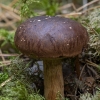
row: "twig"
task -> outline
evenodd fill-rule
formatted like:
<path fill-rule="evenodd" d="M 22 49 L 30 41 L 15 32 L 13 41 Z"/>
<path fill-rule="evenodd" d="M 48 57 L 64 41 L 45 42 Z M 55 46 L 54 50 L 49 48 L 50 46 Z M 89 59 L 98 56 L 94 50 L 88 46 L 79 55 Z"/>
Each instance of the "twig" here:
<path fill-rule="evenodd" d="M 5 60 L 7 61 L 1 61 L 0 63 L 0 67 L 6 66 L 11 64 L 13 62 L 9 60 Z M 23 59 L 23 61 L 26 61 L 30 59 L 28 59 Z M 5 53 L 5 56 L 10 56 L 9 54 L 7 55 Z M 15 56 L 19 56 L 21 55 L 15 54 Z M 13 54 L 12 56 L 14 56 Z"/>
<path fill-rule="evenodd" d="M 1 64 L 6 64 L 12 62 L 8 60 L 5 61 L 0 61 Z"/>
<path fill-rule="evenodd" d="M 0 67 L 6 66 L 11 64 L 11 61 L 2 61 L 4 62 L 0 62 Z"/>
<path fill-rule="evenodd" d="M 76 86 L 75 93 L 75 100 L 77 100 L 76 96 L 78 88 L 78 86 Z"/>
<path fill-rule="evenodd" d="M 84 13 L 80 12 L 74 13 L 75 12 L 67 14 L 62 14 L 61 16 L 68 17 L 75 16 L 73 17 L 78 17 Z"/>
<path fill-rule="evenodd" d="M 88 64 L 94 67 L 98 68 L 100 67 L 96 64 L 88 60 L 86 60 L 87 64 Z"/>
<path fill-rule="evenodd" d="M 10 63 L 0 65 L 1 68 L 3 68 L 3 66 L 7 66 L 11 64 L 11 62 L 8 62 Z"/>
<path fill-rule="evenodd" d="M 19 11 L 9 6 L 7 6 L 3 4 L 0 3 L 0 7 L 6 9 L 6 10 L 14 12 L 19 15 Z"/>
<path fill-rule="evenodd" d="M 75 5 L 73 3 L 69 3 L 69 4 L 64 5 L 58 8 L 58 10 L 62 10 L 70 7 L 73 7 L 74 11 L 78 12 L 77 11 Z"/>
<path fill-rule="evenodd" d="M 18 56 L 20 54 L 0 54 L 0 56 L 6 57 L 13 56 Z"/>
<path fill-rule="evenodd" d="M 80 73 L 79 79 L 79 81 L 81 77 L 86 65 L 84 65 Z"/>
<path fill-rule="evenodd" d="M 7 79 L 7 80 L 0 84 L 0 88 L 4 86 L 5 84 L 6 86 L 6 82 L 7 84 L 10 80 L 11 82 L 12 77 L 11 75 L 11 77 Z"/>
<path fill-rule="evenodd" d="M 10 16 L 11 15 L 18 20 L 21 20 L 21 17 L 18 15 L 14 13 L 9 11 Z"/>
<path fill-rule="evenodd" d="M 18 0 L 13 0 L 9 5 L 9 6 L 13 6 Z"/>
<path fill-rule="evenodd" d="M 93 7 L 86 10 L 82 11 L 83 14 L 94 9 L 100 8 L 100 4 L 99 6 Z"/>
<path fill-rule="evenodd" d="M 94 69 L 88 66 L 86 67 L 91 70 L 94 74 L 96 77 L 96 78 L 100 77 Z"/>
<path fill-rule="evenodd" d="M 3 61 L 5 61 L 5 59 L 3 55 L 2 57 L 2 52 L 0 48 L 0 54 Z"/>
<path fill-rule="evenodd" d="M 15 31 L 16 27 L 11 23 L 13 22 L 11 22 L 6 18 L 4 13 L 2 13 L 1 17 L 5 20 L 6 24 L 7 25 L 9 26 L 10 25 Z"/>
<path fill-rule="evenodd" d="M 94 0 L 90 2 L 77 9 L 76 8 L 77 12 L 78 12 L 88 6 L 99 1 L 100 1 L 100 0 Z"/>

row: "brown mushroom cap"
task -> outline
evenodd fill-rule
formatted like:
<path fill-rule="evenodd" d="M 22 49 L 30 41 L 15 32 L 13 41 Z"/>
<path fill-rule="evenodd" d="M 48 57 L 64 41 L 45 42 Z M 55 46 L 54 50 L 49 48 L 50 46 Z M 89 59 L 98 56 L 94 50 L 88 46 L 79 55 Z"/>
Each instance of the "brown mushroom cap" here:
<path fill-rule="evenodd" d="M 82 49 L 87 45 L 88 39 L 88 35 L 87 31 L 81 24 L 77 22 L 67 18 L 58 17 L 40 16 L 36 16 L 38 17 L 31 18 L 26 21 L 19 26 L 16 32 L 15 37 L 15 44 L 22 53 L 29 55 L 34 55 L 38 57 L 44 57 L 49 58 L 47 57 L 53 58 L 62 56 L 65 57 L 70 57 L 75 56 L 82 52 Z"/>

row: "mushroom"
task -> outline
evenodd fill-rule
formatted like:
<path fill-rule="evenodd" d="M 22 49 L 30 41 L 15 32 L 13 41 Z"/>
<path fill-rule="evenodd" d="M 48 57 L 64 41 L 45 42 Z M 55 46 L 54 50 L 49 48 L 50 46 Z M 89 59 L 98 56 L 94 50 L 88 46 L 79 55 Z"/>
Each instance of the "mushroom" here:
<path fill-rule="evenodd" d="M 17 47 L 22 53 L 27 55 L 31 57 L 38 58 L 43 60 L 44 68 L 44 93 L 46 100 L 55 100 L 58 94 L 62 95 L 63 98 L 64 96 L 64 85 L 62 71 L 62 59 L 65 57 L 73 57 L 79 55 L 82 51 L 83 48 L 87 45 L 88 39 L 88 34 L 86 29 L 79 23 L 68 18 L 59 17 L 55 16 L 56 17 L 44 16 L 38 16 L 29 19 L 21 24 L 17 29 L 15 36 L 15 44 Z"/>

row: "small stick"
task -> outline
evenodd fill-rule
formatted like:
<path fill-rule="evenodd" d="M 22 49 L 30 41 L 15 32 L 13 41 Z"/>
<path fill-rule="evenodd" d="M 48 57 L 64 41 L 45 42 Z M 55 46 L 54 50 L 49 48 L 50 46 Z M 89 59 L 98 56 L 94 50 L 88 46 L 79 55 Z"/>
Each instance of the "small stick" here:
<path fill-rule="evenodd" d="M 18 0 L 13 0 L 9 5 L 9 6 L 13 6 Z"/>
<path fill-rule="evenodd" d="M 91 70 L 94 74 L 96 77 L 100 77 L 94 69 L 88 66 L 86 67 Z"/>
<path fill-rule="evenodd" d="M 20 54 L 0 54 L 1 58 L 2 56 L 5 57 L 14 56 L 18 56 Z"/>
<path fill-rule="evenodd" d="M 88 60 L 86 60 L 87 64 L 88 64 L 94 67 L 98 68 L 99 66 L 96 64 Z"/>
<path fill-rule="evenodd" d="M 8 60 L 5 61 L 1 61 L 0 63 L 5 64 L 12 62 Z"/>
<path fill-rule="evenodd" d="M 100 8 L 100 4 L 99 6 L 93 7 L 86 10 L 82 11 L 83 14 L 94 9 Z"/>
<path fill-rule="evenodd" d="M 7 66 L 11 64 L 11 62 L 8 62 L 10 63 L 0 65 L 0 68 L 3 68 L 3 66 Z"/>
<path fill-rule="evenodd" d="M 58 8 L 58 10 L 62 10 L 70 7 L 74 7 L 72 8 L 77 12 L 75 5 L 73 3 L 69 3 L 69 4 L 64 5 Z"/>
<path fill-rule="evenodd" d="M 2 57 L 2 52 L 0 48 L 0 52 L 2 60 L 5 61 L 5 59 L 3 55 Z"/>
<path fill-rule="evenodd" d="M 7 80 L 0 84 L 0 88 L 4 86 L 5 84 L 6 86 L 6 82 L 7 84 L 10 80 L 11 82 L 12 77 L 8 78 Z"/>
<path fill-rule="evenodd" d="M 9 6 L 7 6 L 3 4 L 0 3 L 0 7 L 7 10 L 14 12 L 18 14 L 19 14 L 19 11 Z"/>
<path fill-rule="evenodd" d="M 7 25 L 10 25 L 15 31 L 16 27 L 13 25 L 12 25 L 10 21 L 6 18 L 4 12 L 1 17 L 6 21 Z"/>
<path fill-rule="evenodd" d="M 76 8 L 77 12 L 78 12 L 88 6 L 99 1 L 100 1 L 100 0 L 94 0 L 90 2 L 77 9 Z"/>
<path fill-rule="evenodd" d="M 13 12 L 8 11 L 10 12 L 8 13 L 18 20 L 21 20 L 21 17 Z"/>
<path fill-rule="evenodd" d="M 83 72 L 85 68 L 85 65 L 84 65 L 80 73 L 79 80 L 80 80 Z"/>
<path fill-rule="evenodd" d="M 66 17 L 71 17 L 72 16 L 77 17 L 83 14 L 82 12 L 79 12 L 75 13 L 64 14 L 60 15 Z"/>

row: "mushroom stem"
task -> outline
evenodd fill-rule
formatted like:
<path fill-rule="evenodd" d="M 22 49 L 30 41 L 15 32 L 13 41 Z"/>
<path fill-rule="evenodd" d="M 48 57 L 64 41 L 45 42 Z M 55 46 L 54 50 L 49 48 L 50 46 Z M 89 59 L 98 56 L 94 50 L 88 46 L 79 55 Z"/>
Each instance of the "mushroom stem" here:
<path fill-rule="evenodd" d="M 59 98 L 59 100 L 63 99 L 61 98 L 64 97 L 64 84 L 63 79 L 62 68 L 62 64 L 60 59 L 55 59 L 57 60 L 44 60 L 44 93 L 46 100 L 57 100 L 55 99 Z"/>

